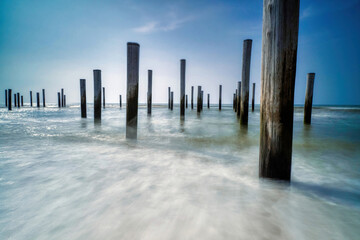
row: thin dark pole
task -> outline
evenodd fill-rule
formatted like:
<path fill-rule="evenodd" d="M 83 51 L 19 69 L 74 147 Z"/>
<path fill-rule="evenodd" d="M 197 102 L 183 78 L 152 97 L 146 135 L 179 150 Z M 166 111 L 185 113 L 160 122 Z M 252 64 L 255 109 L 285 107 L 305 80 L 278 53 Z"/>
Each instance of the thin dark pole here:
<path fill-rule="evenodd" d="M 219 110 L 221 110 L 222 106 L 222 85 L 219 85 Z"/>
<path fill-rule="evenodd" d="M 105 87 L 102 88 L 103 92 L 103 96 L 102 94 L 103 100 L 103 107 L 105 110 Z"/>
<path fill-rule="evenodd" d="M 186 95 L 186 110 L 188 107 L 188 95 Z"/>
<path fill-rule="evenodd" d="M 102 86 L 101 79 L 101 70 L 93 70 L 94 82 L 94 120 L 97 121 L 101 120 L 101 88 L 102 90 L 101 84 Z"/>
<path fill-rule="evenodd" d="M 191 89 L 191 109 L 195 108 L 194 107 L 194 86 L 192 86 Z"/>
<path fill-rule="evenodd" d="M 61 101 L 60 96 L 60 92 L 57 93 L 58 97 L 58 107 L 61 108 Z"/>
<path fill-rule="evenodd" d="M 202 93 L 201 88 L 201 86 L 198 86 L 197 99 L 197 113 L 200 113 L 201 111 L 201 91 Z"/>
<path fill-rule="evenodd" d="M 11 100 L 12 94 L 12 89 L 8 89 L 8 110 L 10 110 L 11 112 L 12 108 L 12 98 Z"/>
<path fill-rule="evenodd" d="M 17 105 L 17 97 L 15 92 L 14 94 L 14 106 L 16 109 Z"/>
<path fill-rule="evenodd" d="M 40 108 L 40 93 L 38 92 L 36 93 L 37 99 L 37 108 Z"/>
<path fill-rule="evenodd" d="M 7 108 L 8 104 L 8 94 L 7 96 L 8 91 L 6 89 L 5 91 L 5 105 Z"/>
<path fill-rule="evenodd" d="M 64 107 L 64 90 L 62 87 L 61 92 L 61 107 Z"/>
<path fill-rule="evenodd" d="M 84 79 L 80 79 L 80 90 L 81 106 L 81 117 L 83 118 L 87 118 L 87 114 L 86 97 L 86 80 Z"/>
<path fill-rule="evenodd" d="M 237 97 L 237 116 L 240 117 L 241 105 L 241 81 L 238 82 Z"/>
<path fill-rule="evenodd" d="M 23 100 L 23 96 L 21 96 L 21 104 L 22 108 L 24 105 Z"/>
<path fill-rule="evenodd" d="M 306 94 L 304 108 L 304 124 L 311 124 L 312 107 L 313 97 L 314 82 L 315 78 L 315 73 L 308 73 L 307 77 L 307 81 Z"/>
<path fill-rule="evenodd" d="M 17 107 L 20 108 L 20 93 L 17 93 Z"/>
<path fill-rule="evenodd" d="M 248 125 L 248 121 L 249 101 L 249 96 L 250 74 L 251 53 L 252 45 L 252 40 L 250 39 L 245 39 L 243 45 L 243 52 L 242 73 L 242 86 L 241 95 L 240 120 L 240 124 L 245 126 Z"/>
<path fill-rule="evenodd" d="M 148 115 L 151 115 L 152 109 L 152 70 L 148 70 L 148 84 L 147 101 L 147 111 Z"/>
<path fill-rule="evenodd" d="M 185 59 L 181 59 L 180 62 L 180 118 L 183 119 L 185 118 L 185 77 L 186 65 L 186 61 Z"/>
<path fill-rule="evenodd" d="M 30 106 L 33 107 L 33 100 L 32 95 L 32 91 L 30 91 Z"/>
<path fill-rule="evenodd" d="M 45 107 L 45 89 L 42 89 L 43 101 L 43 107 Z"/>
<path fill-rule="evenodd" d="M 64 95 L 64 107 L 66 107 L 66 95 Z"/>
<path fill-rule="evenodd" d="M 168 107 L 170 110 L 171 106 L 171 89 L 172 88 L 168 87 Z"/>
<path fill-rule="evenodd" d="M 237 103 L 238 95 L 238 91 L 236 88 L 235 93 L 235 101 L 234 112 L 237 112 Z"/>
<path fill-rule="evenodd" d="M 255 83 L 253 83 L 253 87 L 252 98 L 252 112 L 254 112 L 255 98 Z"/>
<path fill-rule="evenodd" d="M 121 109 L 122 107 L 122 95 L 119 95 L 120 107 Z"/>
<path fill-rule="evenodd" d="M 173 110 L 173 104 L 174 94 L 175 93 L 171 92 L 171 98 L 170 102 L 171 100 L 170 109 Z"/>
<path fill-rule="evenodd" d="M 210 106 L 210 94 L 207 94 L 207 107 L 209 110 Z"/>

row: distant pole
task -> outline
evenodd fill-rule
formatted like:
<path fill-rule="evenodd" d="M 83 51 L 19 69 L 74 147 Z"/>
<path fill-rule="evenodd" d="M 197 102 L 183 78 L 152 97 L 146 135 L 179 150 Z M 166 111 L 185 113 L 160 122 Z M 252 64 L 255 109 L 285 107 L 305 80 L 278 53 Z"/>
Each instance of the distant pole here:
<path fill-rule="evenodd" d="M 186 65 L 186 61 L 185 59 L 181 59 L 180 62 L 180 98 L 180 115 L 181 119 L 184 119 L 185 117 L 185 77 Z"/>
<path fill-rule="evenodd" d="M 207 94 L 207 107 L 209 110 L 210 106 L 210 94 Z"/>
<path fill-rule="evenodd" d="M 219 85 L 219 110 L 221 110 L 222 106 L 222 85 Z"/>
<path fill-rule="evenodd" d="M 191 89 L 191 109 L 195 108 L 194 107 L 194 86 L 192 86 Z"/>
<path fill-rule="evenodd" d="M 186 94 L 185 98 L 186 96 L 186 110 L 188 107 L 188 95 Z"/>
<path fill-rule="evenodd" d="M 37 99 L 37 108 L 40 108 L 40 93 L 38 92 L 36 93 Z"/>
<path fill-rule="evenodd" d="M 238 91 L 236 88 L 235 93 L 235 101 L 234 112 L 237 112 L 237 103 L 238 95 Z"/>
<path fill-rule="evenodd" d="M 17 105 L 17 97 L 15 92 L 14 94 L 14 106 L 16 109 Z"/>
<path fill-rule="evenodd" d="M 61 107 L 64 107 L 64 90 L 62 87 L 61 92 Z"/>
<path fill-rule="evenodd" d="M 17 107 L 20 108 L 20 93 L 17 93 Z"/>
<path fill-rule="evenodd" d="M 119 95 L 120 109 L 122 108 L 122 95 Z"/>
<path fill-rule="evenodd" d="M 86 79 L 80 79 L 80 90 L 81 106 L 81 118 L 87 118 L 87 114 L 86 97 Z"/>
<path fill-rule="evenodd" d="M 61 103 L 60 96 L 60 92 L 57 93 L 58 97 L 58 107 L 61 108 Z"/>
<path fill-rule="evenodd" d="M 12 98 L 12 89 L 8 89 L 8 110 L 12 111 L 10 110 L 12 110 L 12 103 L 11 100 L 12 102 L 11 96 Z"/>
<path fill-rule="evenodd" d="M 233 109 L 235 112 L 235 108 L 236 104 L 235 105 L 236 99 L 236 95 L 234 92 L 233 97 Z"/>
<path fill-rule="evenodd" d="M 285 180 L 290 180 L 291 176 L 291 168 L 293 129 L 294 93 L 296 70 L 299 18 L 299 0 L 264 0 L 263 19 L 263 24 L 261 88 L 260 121 L 260 143 L 259 166 L 259 173 L 260 177 L 271 178 Z"/>
<path fill-rule="evenodd" d="M 173 110 L 173 104 L 174 94 L 175 93 L 171 92 L 171 97 L 170 102 L 171 100 L 170 109 Z"/>
<path fill-rule="evenodd" d="M 8 91 L 6 89 L 5 91 L 5 105 L 7 108 L 8 104 L 8 94 L 7 96 Z"/>
<path fill-rule="evenodd" d="M 45 89 L 42 89 L 43 103 L 43 107 L 45 107 Z"/>
<path fill-rule="evenodd" d="M 204 101 L 203 97 L 204 93 L 205 92 L 201 91 L 201 112 L 203 109 Z"/>
<path fill-rule="evenodd" d="M 169 86 L 168 88 L 168 109 L 172 108 L 171 107 L 171 90 Z"/>
<path fill-rule="evenodd" d="M 64 107 L 66 107 L 66 95 L 64 95 Z"/>
<path fill-rule="evenodd" d="M 96 70 L 98 69 L 94 70 L 93 69 L 94 85 L 94 120 L 97 121 L 101 120 L 101 92 L 102 88 L 101 77 L 101 70 Z"/>
<path fill-rule="evenodd" d="M 148 70 L 148 84 L 147 101 L 147 111 L 148 115 L 151 115 L 152 109 L 152 70 Z"/>
<path fill-rule="evenodd" d="M 102 94 L 103 98 L 103 107 L 105 110 L 105 87 L 102 88 L 103 92 L 103 96 Z"/>
<path fill-rule="evenodd" d="M 32 91 L 30 91 L 30 105 L 32 108 L 33 104 Z"/>
<path fill-rule="evenodd" d="M 202 93 L 201 88 L 201 86 L 198 86 L 197 101 L 197 113 L 200 113 L 201 111 L 201 91 Z"/>
<path fill-rule="evenodd" d="M 255 98 L 255 83 L 253 83 L 253 87 L 252 98 L 252 112 L 254 112 Z"/>
<path fill-rule="evenodd" d="M 311 124 L 312 107 L 313 97 L 314 81 L 315 77 L 315 73 L 308 73 L 307 76 L 307 82 L 306 93 L 304 109 L 304 124 Z"/>
<path fill-rule="evenodd" d="M 237 97 L 237 116 L 240 117 L 241 105 L 241 81 L 238 82 Z"/>
<path fill-rule="evenodd" d="M 249 101 L 249 95 L 250 73 L 251 54 L 252 44 L 252 40 L 250 39 L 245 39 L 243 45 L 243 51 L 242 72 L 242 84 L 241 99 L 240 124 L 245 126 L 248 125 L 248 121 Z"/>
<path fill-rule="evenodd" d="M 23 107 L 24 106 L 23 101 L 23 96 L 21 96 L 21 106 Z"/>
<path fill-rule="evenodd" d="M 135 139 L 137 138 L 137 133 L 138 111 L 138 96 L 139 74 L 139 57 L 140 45 L 137 43 L 132 43 L 128 42 L 127 45 L 127 98 L 126 105 L 127 103 L 126 114 L 126 138 Z"/>

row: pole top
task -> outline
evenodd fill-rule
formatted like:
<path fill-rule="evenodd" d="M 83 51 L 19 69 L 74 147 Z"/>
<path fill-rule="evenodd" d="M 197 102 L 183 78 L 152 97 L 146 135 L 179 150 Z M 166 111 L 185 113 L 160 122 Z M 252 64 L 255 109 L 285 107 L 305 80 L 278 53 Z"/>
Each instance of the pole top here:
<path fill-rule="evenodd" d="M 245 39 L 244 42 L 252 42 L 252 39 Z"/>
<path fill-rule="evenodd" d="M 127 45 L 130 46 L 130 45 L 133 46 L 139 46 L 137 47 L 141 46 L 137 43 L 133 42 L 128 42 Z"/>

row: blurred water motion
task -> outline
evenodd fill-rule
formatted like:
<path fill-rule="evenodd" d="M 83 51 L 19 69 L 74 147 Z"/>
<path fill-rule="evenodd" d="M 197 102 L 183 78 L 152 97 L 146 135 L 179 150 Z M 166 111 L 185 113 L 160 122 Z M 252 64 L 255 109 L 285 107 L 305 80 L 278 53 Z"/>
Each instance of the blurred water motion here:
<path fill-rule="evenodd" d="M 0 239 L 237 239 L 358 239 L 360 232 L 360 110 L 356 108 L 317 107 L 313 109 L 312 126 L 302 125 L 302 108 L 295 109 L 292 184 L 258 179 L 259 111 L 249 112 L 249 125 L 247 129 L 241 129 L 231 106 L 224 106 L 220 113 L 215 107 L 209 110 L 205 108 L 200 116 L 193 110 L 187 109 L 184 123 L 180 121 L 178 106 L 171 113 L 166 106 L 154 106 L 151 118 L 147 116 L 146 107 L 139 108 L 138 141 L 125 141 L 125 109 L 120 110 L 116 103 L 103 110 L 102 121 L 94 125 L 92 107 L 88 109 L 88 119 L 81 119 L 79 106 L 58 110 L 56 106 L 43 109 L 29 108 L 16 109 L 11 112 L 0 108 Z"/>

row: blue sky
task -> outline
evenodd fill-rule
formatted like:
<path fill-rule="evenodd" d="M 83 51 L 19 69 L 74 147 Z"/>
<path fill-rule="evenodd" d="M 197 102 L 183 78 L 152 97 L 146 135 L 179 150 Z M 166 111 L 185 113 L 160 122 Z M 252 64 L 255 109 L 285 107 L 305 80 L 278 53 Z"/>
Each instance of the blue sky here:
<path fill-rule="evenodd" d="M 132 0 L 0 0 L 0 100 L 0 104 L 4 102 L 4 89 L 11 88 L 16 92 L 22 92 L 27 103 L 29 90 L 36 92 L 45 87 L 48 101 L 56 102 L 57 92 L 61 88 L 65 88 L 68 102 L 79 102 L 79 78 L 87 78 L 88 103 L 93 100 L 93 69 L 102 69 L 103 86 L 107 89 L 106 97 L 108 102 L 117 102 L 119 93 L 125 97 L 126 81 L 126 43 L 131 41 L 140 43 L 140 102 L 145 102 L 147 85 L 147 69 L 153 69 L 153 103 L 167 102 L 167 86 L 173 87 L 176 103 L 179 99 L 180 59 L 185 58 L 187 62 L 186 83 L 186 90 L 189 94 L 191 86 L 203 85 L 205 94 L 210 93 L 212 102 L 218 102 L 218 84 L 223 84 L 224 103 L 231 103 L 236 82 L 241 80 L 242 43 L 244 39 L 251 38 L 253 42 L 250 80 L 256 83 L 256 103 L 259 103 L 261 60 L 262 0 L 247 1 L 193 0 L 164 1 Z M 306 84 L 306 73 L 316 72 L 314 96 L 314 104 L 360 104 L 360 0 L 301 0 L 297 72 L 295 95 L 295 104 L 303 104 Z"/>

